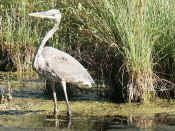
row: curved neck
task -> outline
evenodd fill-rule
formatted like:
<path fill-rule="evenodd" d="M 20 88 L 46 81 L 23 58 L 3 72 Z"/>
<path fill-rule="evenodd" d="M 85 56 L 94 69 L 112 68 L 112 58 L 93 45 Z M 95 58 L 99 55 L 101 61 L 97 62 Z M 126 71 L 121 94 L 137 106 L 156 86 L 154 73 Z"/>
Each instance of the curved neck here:
<path fill-rule="evenodd" d="M 53 28 L 48 32 L 47 32 L 45 36 L 41 42 L 40 47 L 39 45 L 38 53 L 42 53 L 41 52 L 44 47 L 46 43 L 53 35 L 58 29 L 60 23 L 60 19 L 55 19 L 55 23 Z"/>

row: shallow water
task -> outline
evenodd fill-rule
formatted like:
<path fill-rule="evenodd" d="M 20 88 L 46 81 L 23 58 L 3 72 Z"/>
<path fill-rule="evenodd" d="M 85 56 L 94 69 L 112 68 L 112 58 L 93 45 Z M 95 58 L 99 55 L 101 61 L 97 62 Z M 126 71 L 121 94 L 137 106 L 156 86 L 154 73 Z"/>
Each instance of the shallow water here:
<path fill-rule="evenodd" d="M 44 84 L 39 80 L 31 80 L 31 78 L 19 81 L 16 77 L 11 77 L 11 79 L 8 77 L 0 77 L 0 88 L 7 88 L 9 85 L 9 81 L 13 91 L 12 96 L 13 94 L 13 100 L 10 102 L 4 104 L 0 104 L 0 130 L 13 131 L 52 131 L 56 130 L 65 131 L 120 131 L 175 131 L 175 113 L 157 113 L 150 116 L 142 114 L 130 114 L 128 117 L 116 115 L 113 116 L 109 115 L 101 116 L 101 117 L 89 114 L 89 115 L 78 114 L 75 109 L 73 112 L 73 116 L 72 120 L 68 120 L 65 115 L 60 115 L 59 119 L 55 120 L 49 115 L 52 111 L 53 105 L 50 105 L 50 111 L 48 114 L 45 108 L 45 103 L 51 103 L 53 102 L 43 95 L 43 88 Z M 95 104 L 99 101 L 94 99 L 91 104 Z M 83 103 L 84 99 L 79 101 L 79 99 L 75 102 Z M 64 111 L 60 113 L 66 114 Z M 37 105 L 40 104 L 38 109 Z M 85 106 L 81 108 L 86 108 Z M 97 108 L 99 107 L 94 107 Z"/>

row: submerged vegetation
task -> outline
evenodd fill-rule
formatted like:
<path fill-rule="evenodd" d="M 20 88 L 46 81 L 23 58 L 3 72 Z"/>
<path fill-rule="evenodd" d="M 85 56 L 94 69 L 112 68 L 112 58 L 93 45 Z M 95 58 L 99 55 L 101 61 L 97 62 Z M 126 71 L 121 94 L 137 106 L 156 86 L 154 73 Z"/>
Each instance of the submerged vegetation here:
<path fill-rule="evenodd" d="M 63 15 L 58 35 L 56 35 L 49 41 L 49 45 L 65 51 L 69 53 L 81 62 L 91 73 L 97 84 L 105 84 L 108 91 L 105 96 L 117 100 L 125 100 L 131 102 L 149 102 L 157 96 L 170 97 L 174 98 L 175 94 L 172 94 L 175 80 L 175 18 L 174 9 L 175 2 L 172 0 L 127 0 L 123 1 L 117 0 L 97 0 L 79 1 L 75 0 L 71 1 L 65 0 L 61 1 L 57 0 L 48 1 L 32 0 L 26 1 L 0 0 L 0 7 L 0 70 L 3 71 L 32 72 L 32 62 L 34 55 L 34 53 L 46 31 L 47 31 L 51 28 L 53 21 L 42 20 L 38 19 L 32 19 L 28 17 L 28 13 L 36 11 L 47 10 L 53 8 L 59 9 Z"/>

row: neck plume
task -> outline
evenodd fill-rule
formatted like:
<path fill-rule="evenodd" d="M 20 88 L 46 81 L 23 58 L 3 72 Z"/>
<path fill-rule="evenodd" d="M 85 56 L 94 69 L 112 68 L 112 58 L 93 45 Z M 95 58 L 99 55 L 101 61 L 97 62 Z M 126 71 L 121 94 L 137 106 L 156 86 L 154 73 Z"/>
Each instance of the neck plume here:
<path fill-rule="evenodd" d="M 36 54 L 40 54 L 46 43 L 54 34 L 58 29 L 60 23 L 60 19 L 56 19 L 54 26 L 49 32 L 47 32 L 45 36 L 41 42 L 40 46 L 38 50 L 38 53 Z"/>

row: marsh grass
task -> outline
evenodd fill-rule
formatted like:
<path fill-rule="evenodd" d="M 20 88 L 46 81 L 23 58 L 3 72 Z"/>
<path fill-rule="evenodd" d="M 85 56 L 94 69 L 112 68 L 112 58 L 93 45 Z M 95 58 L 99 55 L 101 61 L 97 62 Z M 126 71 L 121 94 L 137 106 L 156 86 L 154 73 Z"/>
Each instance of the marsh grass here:
<path fill-rule="evenodd" d="M 86 7 L 90 7 L 91 9 L 89 15 L 95 24 L 91 24 L 91 28 L 98 39 L 107 43 L 117 49 L 115 53 L 120 53 L 124 56 L 122 69 L 128 74 L 128 81 L 125 86 L 127 91 L 127 95 L 128 101 L 141 101 L 146 102 L 151 100 L 155 94 L 156 81 L 157 81 L 154 69 L 152 68 L 158 63 L 168 55 L 172 57 L 174 53 L 174 48 L 170 49 L 173 44 L 169 40 L 166 34 L 168 31 L 172 36 L 174 24 L 173 11 L 175 7 L 171 6 L 174 2 L 171 0 L 167 1 L 159 0 L 157 1 L 151 0 L 147 1 L 141 0 L 130 1 L 132 0 L 120 1 L 113 0 L 109 1 L 105 0 L 101 1 L 97 0 L 90 0 L 83 5 Z M 165 50 L 171 50 L 171 53 L 169 52 L 166 53 Z M 163 53 L 161 58 L 160 57 L 160 53 Z"/>
<path fill-rule="evenodd" d="M 33 0 L 27 1 L 16 1 L 8 0 L 10 1 L 1 0 L 0 3 L 1 12 L 0 19 L 1 26 L 0 31 L 0 36 L 1 46 L 2 52 L 6 51 L 8 52 L 7 57 L 9 57 L 9 59 L 12 59 L 13 63 L 19 73 L 20 72 L 32 71 L 32 60 L 34 56 L 34 52 L 36 47 L 39 46 L 38 44 L 45 33 L 50 27 L 51 24 L 48 20 L 47 22 L 43 20 L 39 19 L 34 19 L 28 16 L 28 14 L 34 11 L 38 11 L 45 10 L 52 8 L 56 8 L 57 4 L 61 3 L 56 1 L 58 0 L 54 0 L 50 2 L 38 1 Z M 53 38 L 52 41 L 56 39 L 57 38 Z M 47 24 L 42 24 L 45 22 Z M 55 41 L 52 43 L 56 43 Z"/>
<path fill-rule="evenodd" d="M 66 0 L 60 1 L 56 0 L 48 1 L 32 0 L 26 1 L 0 0 L 0 40 L 1 44 L 0 47 L 2 51 L 7 51 L 7 57 L 12 60 L 18 72 L 32 71 L 32 60 L 34 56 L 34 51 L 39 45 L 40 40 L 53 25 L 53 21 L 34 18 L 29 18 L 28 13 L 32 12 L 46 10 L 53 8 L 60 9 L 63 15 L 59 31 L 54 36 L 48 43 L 53 47 L 58 48 L 67 52 L 78 59 L 83 65 L 91 71 L 94 78 L 98 81 L 103 80 L 107 86 L 118 88 L 120 84 L 126 92 L 128 101 L 149 101 L 155 93 L 155 88 L 159 87 L 157 80 L 158 77 L 165 78 L 171 81 L 175 81 L 174 76 L 175 68 L 175 47 L 174 41 L 175 35 L 174 31 L 175 21 L 174 8 L 175 2 L 172 0 L 162 1 L 164 0 L 132 0 L 127 0 L 123 1 L 117 0 L 92 0 L 86 1 L 82 0 L 78 1 L 74 0 L 72 1 Z"/>
<path fill-rule="evenodd" d="M 38 42 L 38 33 L 32 28 L 36 28 L 31 25 L 31 20 L 27 18 L 29 17 L 27 15 L 29 11 L 29 9 L 27 9 L 27 1 L 18 2 L 9 1 L 7 2 L 3 0 L 0 2 L 1 8 L 2 19 L 1 26 L 2 24 L 1 33 L 1 48 L 3 49 L 2 52 L 7 50 L 8 54 L 6 57 L 9 57 L 13 62 L 17 69 L 17 71 L 22 72 L 27 70 L 30 71 L 31 69 L 31 59 L 33 58 L 34 44 L 37 40 Z"/>

